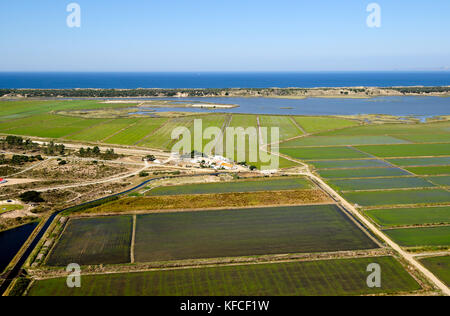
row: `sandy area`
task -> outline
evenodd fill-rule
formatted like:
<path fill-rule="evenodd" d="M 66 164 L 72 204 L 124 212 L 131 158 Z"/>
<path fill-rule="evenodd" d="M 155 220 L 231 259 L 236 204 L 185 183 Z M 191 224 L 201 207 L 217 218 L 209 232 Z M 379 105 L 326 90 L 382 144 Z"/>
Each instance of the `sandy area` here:
<path fill-rule="evenodd" d="M 40 180 L 32 179 L 8 179 L 7 177 L 7 183 L 0 184 L 0 187 L 7 186 L 15 185 L 20 184 L 24 184 L 38 181 Z"/>

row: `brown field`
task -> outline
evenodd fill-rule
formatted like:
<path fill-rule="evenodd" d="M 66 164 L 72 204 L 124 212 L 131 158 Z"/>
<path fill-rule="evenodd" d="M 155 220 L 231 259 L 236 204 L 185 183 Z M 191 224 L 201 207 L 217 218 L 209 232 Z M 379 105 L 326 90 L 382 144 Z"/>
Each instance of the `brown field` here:
<path fill-rule="evenodd" d="M 274 192 L 227 193 L 223 194 L 186 195 L 166 196 L 144 197 L 129 197 L 108 203 L 101 206 L 83 211 L 81 213 L 99 214 L 106 213 L 115 213 L 141 211 L 187 209 L 217 208 L 236 207 L 248 207 L 264 205 L 269 206 L 292 205 L 329 203 L 332 202 L 328 196 L 320 190 L 314 189 L 306 189 L 304 190 L 297 190 Z"/>

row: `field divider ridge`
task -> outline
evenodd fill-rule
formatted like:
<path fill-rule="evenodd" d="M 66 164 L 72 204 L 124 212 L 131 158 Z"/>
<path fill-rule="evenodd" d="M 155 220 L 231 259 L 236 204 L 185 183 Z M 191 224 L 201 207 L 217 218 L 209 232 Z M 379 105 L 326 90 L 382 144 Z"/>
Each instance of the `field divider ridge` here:
<path fill-rule="evenodd" d="M 136 232 L 136 228 L 137 216 L 135 213 L 132 218 L 133 218 L 132 229 L 132 234 L 130 250 L 130 261 L 133 265 L 135 262 L 135 246 Z"/>

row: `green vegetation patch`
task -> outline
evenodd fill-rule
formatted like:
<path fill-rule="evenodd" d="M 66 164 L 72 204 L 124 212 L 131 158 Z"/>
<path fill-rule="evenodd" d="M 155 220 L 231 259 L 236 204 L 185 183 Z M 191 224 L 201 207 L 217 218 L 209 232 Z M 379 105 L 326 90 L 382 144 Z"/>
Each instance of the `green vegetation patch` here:
<path fill-rule="evenodd" d="M 287 139 L 302 135 L 303 133 L 294 123 L 290 117 L 286 116 L 260 116 L 259 118 L 261 127 L 267 127 L 269 131 L 270 136 L 270 127 L 278 127 L 280 134 L 280 140 Z"/>
<path fill-rule="evenodd" d="M 392 257 L 377 257 L 373 258 L 343 259 L 303 262 L 295 262 L 272 264 L 257 264 L 203 268 L 115 274 L 83 276 L 83 284 L 81 288 L 68 288 L 65 278 L 43 280 L 35 282 L 29 292 L 29 296 L 101 296 L 105 295 L 118 296 L 133 296 L 137 295 L 148 296 L 285 296 L 354 295 L 407 292 L 421 290 L 420 286 L 406 271 L 397 260 Z M 372 263 L 380 264 L 383 274 L 381 288 L 369 288 L 366 281 L 368 276 L 367 266 Z"/>
<path fill-rule="evenodd" d="M 316 169 L 354 169 L 361 168 L 384 167 L 391 167 L 391 165 L 383 160 L 373 159 L 355 159 L 351 160 L 334 160 L 312 161 L 308 161 L 308 163 L 313 165 Z"/>
<path fill-rule="evenodd" d="M 446 133 L 425 134 L 412 134 L 408 135 L 408 134 L 400 135 L 398 136 L 406 140 L 417 143 L 431 143 L 448 142 L 450 139 L 448 132 Z"/>
<path fill-rule="evenodd" d="M 421 263 L 437 276 L 448 286 L 450 286 L 450 256 L 442 256 L 438 257 L 434 257 L 421 259 Z"/>
<path fill-rule="evenodd" d="M 446 246 L 450 245 L 450 226 L 440 226 L 436 227 L 416 228 L 408 228 L 388 230 L 384 231 L 384 232 L 400 245 L 406 247 L 433 246 Z"/>
<path fill-rule="evenodd" d="M 147 136 L 151 135 L 156 129 L 160 127 L 167 122 L 167 118 L 150 118 L 141 120 L 135 124 L 130 125 L 125 129 L 114 135 L 110 137 L 104 141 L 105 143 L 125 145 L 134 145 Z"/>
<path fill-rule="evenodd" d="M 366 214 L 372 218 L 375 222 L 381 226 L 389 227 L 398 226 L 441 224 L 446 224 L 450 223 L 450 206 L 446 206 L 442 207 L 430 207 L 408 208 L 381 209 L 369 210 L 365 211 Z"/>
<path fill-rule="evenodd" d="M 395 136 L 400 138 L 411 137 L 412 134 L 418 137 L 422 135 L 443 134 L 449 134 L 446 130 L 450 125 L 450 121 L 445 122 L 434 123 L 424 124 L 407 124 L 403 123 L 391 124 L 376 124 L 360 126 L 346 129 L 321 133 L 321 135 L 333 135 L 335 136 L 340 135 L 388 135 Z"/>
<path fill-rule="evenodd" d="M 441 156 L 450 156 L 450 144 L 398 144 L 396 145 L 383 145 L 361 146 L 356 147 L 360 150 L 378 157 L 417 157 L 424 156 L 422 157 Z"/>
<path fill-rule="evenodd" d="M 450 176 L 438 176 L 434 177 L 428 177 L 427 179 L 432 182 L 438 185 L 443 186 L 450 186 Z"/>
<path fill-rule="evenodd" d="M 321 177 L 328 178 L 360 178 L 381 177 L 388 177 L 403 176 L 412 175 L 407 172 L 401 169 L 397 168 L 374 168 L 370 169 L 338 169 L 320 170 L 319 173 Z"/>
<path fill-rule="evenodd" d="M 331 117 L 309 117 L 297 116 L 293 119 L 308 133 L 316 133 L 329 130 L 340 129 L 359 125 L 360 123 L 357 121 L 339 118 Z"/>
<path fill-rule="evenodd" d="M 404 167 L 413 166 L 423 166 L 444 165 L 450 165 L 450 157 L 433 157 L 431 158 L 409 158 L 389 159 L 388 161 L 393 164 Z"/>
<path fill-rule="evenodd" d="M 421 178 L 415 177 L 396 177 L 392 178 L 378 178 L 358 179 L 330 180 L 329 182 L 333 187 L 343 191 L 360 190 L 376 190 L 387 189 L 410 188 L 420 188 L 433 187 L 433 184 Z"/>
<path fill-rule="evenodd" d="M 408 190 L 401 190 L 379 191 L 353 192 L 342 193 L 346 199 L 354 203 L 364 206 L 393 205 L 397 205 L 406 204 L 410 205 L 415 204 L 437 204 L 450 202 L 450 192 L 442 189 L 412 189 Z"/>
<path fill-rule="evenodd" d="M 135 123 L 136 125 L 137 119 L 115 119 L 82 131 L 66 138 L 73 140 L 100 142 L 109 137 L 125 129 Z"/>
<path fill-rule="evenodd" d="M 205 211 L 138 215 L 136 236 L 135 255 L 137 262 L 149 262 L 173 260 L 226 257 L 294 253 L 324 252 L 333 251 L 377 248 L 376 244 L 363 232 L 335 205 L 318 205 L 314 206 L 304 206 L 246 209 L 222 211 Z"/>
<path fill-rule="evenodd" d="M 407 170 L 415 174 L 420 175 L 449 175 L 450 173 L 450 166 L 440 166 L 432 167 L 428 166 L 426 167 L 411 167 L 407 168 Z"/>
<path fill-rule="evenodd" d="M 176 141 L 171 139 L 172 132 L 178 127 L 185 127 L 189 129 L 193 128 L 194 118 L 192 117 L 182 117 L 178 118 L 173 118 L 169 120 L 148 137 L 145 138 L 139 145 L 146 147 L 163 149 L 167 150 L 171 149 L 171 145 Z"/>
<path fill-rule="evenodd" d="M 246 192 L 269 191 L 294 190 L 299 189 L 306 189 L 311 188 L 311 183 L 305 178 L 297 177 L 293 178 L 289 178 L 277 178 L 271 179 L 267 178 L 251 180 L 243 180 L 231 182 L 208 183 L 174 186 L 159 187 L 149 191 L 147 195 L 172 195 L 195 194 L 229 193 L 236 192 Z"/>
<path fill-rule="evenodd" d="M 13 205 L 7 204 L 9 205 L 0 205 L 0 214 L 6 213 L 12 211 L 19 210 L 23 209 L 23 206 L 17 204 Z"/>
<path fill-rule="evenodd" d="M 102 264 L 113 264 L 126 263 L 130 262 L 130 250 L 132 226 L 132 216 L 115 216 L 113 217 L 74 219 L 69 221 L 68 225 L 55 248 L 51 254 L 47 264 L 51 266 L 65 266 L 71 263 L 77 263 L 81 265 Z"/>
<path fill-rule="evenodd" d="M 280 145 L 282 147 L 293 147 L 316 146 L 329 146 L 352 145 L 367 145 L 390 144 L 404 144 L 409 142 L 404 140 L 399 139 L 389 136 L 313 136 L 311 137 L 305 137 L 291 140 Z"/>
<path fill-rule="evenodd" d="M 305 147 L 303 148 L 280 148 L 281 153 L 294 158 L 305 160 L 331 159 L 337 159 L 368 158 L 372 158 L 370 155 L 362 153 L 352 148 L 348 147 Z"/>

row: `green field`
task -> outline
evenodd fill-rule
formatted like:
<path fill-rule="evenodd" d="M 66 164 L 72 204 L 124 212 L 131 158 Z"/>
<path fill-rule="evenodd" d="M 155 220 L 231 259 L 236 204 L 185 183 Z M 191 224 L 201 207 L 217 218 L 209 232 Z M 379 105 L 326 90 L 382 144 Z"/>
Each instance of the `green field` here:
<path fill-rule="evenodd" d="M 424 156 L 422 157 L 443 156 L 450 156 L 450 144 L 398 144 L 396 145 L 383 145 L 361 146 L 357 146 L 356 148 L 362 151 L 375 156 L 380 157 L 417 157 Z"/>
<path fill-rule="evenodd" d="M 330 159 L 343 159 L 372 158 L 371 156 L 360 152 L 350 147 L 304 147 L 302 148 L 280 148 L 280 153 L 299 159 L 307 160 Z"/>
<path fill-rule="evenodd" d="M 193 124 L 194 118 L 192 117 L 183 117 L 179 118 L 174 118 L 170 119 L 163 125 L 147 138 L 138 144 L 144 147 L 158 148 L 159 149 L 170 150 L 175 141 L 171 139 L 172 132 L 175 128 L 180 127 L 185 127 L 189 129 L 193 128 Z"/>
<path fill-rule="evenodd" d="M 405 204 L 411 205 L 414 204 L 438 204 L 450 202 L 450 192 L 440 189 L 412 189 L 408 190 L 397 190 L 383 191 L 349 192 L 343 193 L 344 197 L 351 202 L 364 206 L 400 205 Z"/>
<path fill-rule="evenodd" d="M 292 147 L 329 146 L 352 145 L 367 145 L 390 144 L 401 144 L 408 143 L 407 141 L 399 139 L 389 136 L 311 136 L 313 137 L 308 137 L 291 140 L 287 142 L 281 144 L 280 147 L 287 148 Z"/>
<path fill-rule="evenodd" d="M 268 296 L 364 295 L 369 294 L 408 292 L 420 290 L 420 286 L 406 271 L 397 260 L 391 257 L 377 257 L 373 258 L 347 259 L 304 262 L 293 262 L 274 264 L 259 264 L 159 271 L 136 273 L 113 274 L 90 276 L 82 276 L 82 287 L 71 289 L 67 287 L 65 278 L 37 281 L 32 287 L 28 294 L 32 296 L 101 296 L 105 295 L 120 296 Z M 374 263 L 380 264 L 383 273 L 381 288 L 368 288 L 366 281 L 368 276 L 367 265 Z"/>
<path fill-rule="evenodd" d="M 426 258 L 420 260 L 422 264 L 426 267 L 438 277 L 448 286 L 450 286 L 450 256 L 444 256 L 440 257 L 436 257 Z"/>
<path fill-rule="evenodd" d="M 311 183 L 306 178 L 296 177 L 287 178 L 274 178 L 270 179 L 268 178 L 248 180 L 243 180 L 231 182 L 207 183 L 186 185 L 158 187 L 148 192 L 148 195 L 172 195 L 195 194 L 206 194 L 221 193 L 242 192 L 273 191 L 305 189 L 311 188 Z"/>
<path fill-rule="evenodd" d="M 104 123 L 88 129 L 86 129 L 78 133 L 66 137 L 67 139 L 83 141 L 100 142 L 109 137 L 121 131 L 134 124 L 139 120 L 135 119 L 114 119 L 116 120 L 111 120 Z"/>
<path fill-rule="evenodd" d="M 278 127 L 280 134 L 280 140 L 292 138 L 298 136 L 303 135 L 303 132 L 295 125 L 290 117 L 286 116 L 268 116 L 264 115 L 259 117 L 261 127 L 267 127 L 270 136 L 270 127 Z M 270 141 L 270 137 L 267 139 Z"/>
<path fill-rule="evenodd" d="M 395 177 L 393 178 L 378 178 L 356 179 L 334 180 L 330 180 L 329 183 L 335 188 L 342 191 L 347 191 L 372 190 L 397 189 L 402 188 L 420 188 L 433 187 L 433 184 L 421 178 L 413 177 Z"/>
<path fill-rule="evenodd" d="M 365 178 L 386 177 L 405 176 L 412 175 L 407 172 L 401 169 L 397 168 L 371 168 L 367 169 L 340 169 L 318 170 L 321 177 L 332 179 L 335 178 Z"/>
<path fill-rule="evenodd" d="M 448 129 L 450 126 L 450 122 L 446 121 L 445 122 L 422 124 L 406 124 L 402 123 L 392 124 L 377 124 L 360 126 L 356 127 L 333 131 L 326 132 L 319 134 L 326 136 L 333 136 L 372 135 L 388 135 L 404 139 L 409 139 L 412 141 L 415 136 L 415 140 L 421 141 L 420 138 L 423 135 L 446 135 L 448 140 Z"/>
<path fill-rule="evenodd" d="M 411 167 L 407 168 L 407 170 L 415 174 L 420 175 L 450 175 L 450 166 L 439 166 L 431 167 L 433 166 L 428 166 L 426 167 Z"/>
<path fill-rule="evenodd" d="M 9 205 L 0 205 L 0 214 L 1 214 L 16 210 L 20 210 L 24 208 L 23 207 L 22 205 L 13 205 L 7 204 Z"/>
<path fill-rule="evenodd" d="M 391 165 L 385 161 L 374 159 L 354 159 L 350 160 L 334 160 L 312 161 L 307 162 L 312 165 L 316 168 L 320 170 L 321 169 L 350 169 L 380 167 L 391 167 Z"/>
<path fill-rule="evenodd" d="M 117 264 L 130 262 L 130 251 L 132 224 L 132 216 L 116 216 L 114 217 L 93 218 L 85 219 L 74 219 L 69 221 L 68 225 L 63 234 L 49 258 L 47 264 L 51 266 L 65 266 L 71 263 L 77 263 L 81 265 L 108 264 Z"/>
<path fill-rule="evenodd" d="M 292 253 L 324 252 L 346 250 L 377 248 L 376 244 L 366 235 L 339 209 L 334 205 L 319 205 L 317 206 L 304 206 L 269 208 L 246 209 L 223 211 L 204 211 L 139 215 L 137 221 L 135 256 L 137 262 L 148 262 L 189 259 L 279 254 Z"/>
<path fill-rule="evenodd" d="M 131 145 L 135 145 L 146 137 L 149 136 L 157 129 L 167 122 L 167 118 L 152 118 L 148 119 L 143 119 L 139 121 L 135 124 L 130 126 L 124 130 L 106 139 L 105 142 L 111 144 Z"/>
<path fill-rule="evenodd" d="M 383 209 L 368 210 L 364 212 L 373 219 L 378 225 L 386 227 L 398 226 L 419 225 L 450 223 L 450 206 L 445 206 L 443 207 L 429 207 L 407 208 Z"/>
<path fill-rule="evenodd" d="M 427 180 L 432 182 L 438 185 L 448 187 L 446 186 L 450 186 L 450 176 L 438 176 L 434 177 L 428 177 L 426 178 Z"/>
<path fill-rule="evenodd" d="M 450 165 L 450 157 L 435 157 L 433 158 L 409 158 L 389 159 L 388 161 L 393 164 L 404 167 L 413 166 L 423 166 L 446 165 Z"/>
<path fill-rule="evenodd" d="M 329 130 L 340 129 L 354 126 L 358 126 L 360 123 L 357 121 L 345 119 L 330 117 L 313 117 L 297 116 L 293 119 L 308 133 L 316 133 Z"/>
<path fill-rule="evenodd" d="M 450 226 L 437 226 L 439 227 L 415 228 L 409 228 L 388 230 L 384 231 L 384 232 L 400 245 L 406 247 L 433 246 L 450 246 Z"/>

